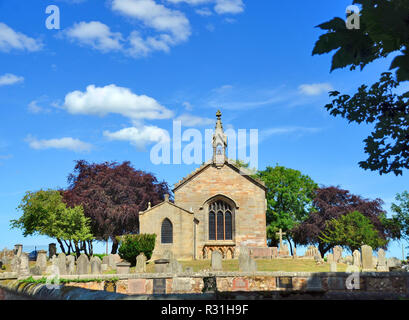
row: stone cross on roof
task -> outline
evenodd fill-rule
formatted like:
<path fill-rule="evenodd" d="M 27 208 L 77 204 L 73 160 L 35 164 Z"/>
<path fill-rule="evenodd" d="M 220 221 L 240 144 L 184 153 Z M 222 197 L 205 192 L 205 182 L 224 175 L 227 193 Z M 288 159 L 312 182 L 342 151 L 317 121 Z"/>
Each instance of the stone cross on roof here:
<path fill-rule="evenodd" d="M 219 109 L 216 113 L 216 117 L 219 119 L 220 119 L 222 114 L 220 110 Z"/>

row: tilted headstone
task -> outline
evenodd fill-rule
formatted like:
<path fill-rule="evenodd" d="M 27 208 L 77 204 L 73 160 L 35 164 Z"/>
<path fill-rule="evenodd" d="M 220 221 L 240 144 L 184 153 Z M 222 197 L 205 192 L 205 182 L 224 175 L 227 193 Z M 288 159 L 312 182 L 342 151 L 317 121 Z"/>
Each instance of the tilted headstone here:
<path fill-rule="evenodd" d="M 76 274 L 76 272 L 75 257 L 72 255 L 68 255 L 66 261 L 67 269 L 67 273 L 68 275 L 72 275 Z"/>
<path fill-rule="evenodd" d="M 45 272 L 45 271 L 47 267 L 47 252 L 44 250 L 39 250 L 37 254 L 36 265 L 37 266 L 40 268 L 41 272 Z"/>
<path fill-rule="evenodd" d="M 20 263 L 18 271 L 18 276 L 28 276 L 30 273 L 29 265 L 29 261 L 28 254 L 24 252 L 22 252 L 19 258 L 20 258 Z"/>
<path fill-rule="evenodd" d="M 221 271 L 222 269 L 222 255 L 220 251 L 216 250 L 215 249 L 212 253 L 211 258 L 211 269 L 214 271 Z"/>
<path fill-rule="evenodd" d="M 378 250 L 378 258 L 377 271 L 382 272 L 389 271 L 389 268 L 387 267 L 386 254 L 385 252 L 382 248 Z"/>
<path fill-rule="evenodd" d="M 354 250 L 353 255 L 353 265 L 359 268 L 361 267 L 361 254 L 359 250 Z"/>
<path fill-rule="evenodd" d="M 49 255 L 49 259 L 51 259 L 55 254 L 56 256 L 56 244 L 54 243 L 50 243 L 49 246 L 48 251 Z"/>
<path fill-rule="evenodd" d="M 333 248 L 333 252 L 334 262 L 339 263 L 342 257 L 342 254 L 343 250 L 341 246 L 336 246 Z"/>
<path fill-rule="evenodd" d="M 369 271 L 373 270 L 373 252 L 371 247 L 367 245 L 362 245 L 361 248 L 361 253 L 362 267 L 363 271 Z"/>
<path fill-rule="evenodd" d="M 240 249 L 239 260 L 239 271 L 244 272 L 253 272 L 257 271 L 257 265 L 255 260 L 250 257 L 248 248 L 244 247 L 241 247 Z"/>
<path fill-rule="evenodd" d="M 60 253 L 58 256 L 57 261 L 58 268 L 59 270 L 59 274 L 61 275 L 65 275 L 67 274 L 66 259 L 66 255 L 64 253 Z"/>
<path fill-rule="evenodd" d="M 136 258 L 136 263 L 135 272 L 140 273 L 145 273 L 146 271 L 146 263 L 147 259 L 144 253 L 140 253 Z"/>
<path fill-rule="evenodd" d="M 102 270 L 101 269 L 101 265 L 102 263 L 99 257 L 93 256 L 90 261 L 91 267 L 91 274 L 101 274 Z"/>
<path fill-rule="evenodd" d="M 77 260 L 77 274 L 88 274 L 89 272 L 89 262 L 88 258 L 85 254 L 81 254 Z"/>

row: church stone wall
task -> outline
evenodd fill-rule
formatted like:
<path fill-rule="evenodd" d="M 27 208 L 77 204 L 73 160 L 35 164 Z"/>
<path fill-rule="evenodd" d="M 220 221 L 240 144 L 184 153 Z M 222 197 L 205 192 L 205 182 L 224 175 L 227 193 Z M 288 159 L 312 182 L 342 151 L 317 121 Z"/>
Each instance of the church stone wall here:
<path fill-rule="evenodd" d="M 139 218 L 140 222 L 140 233 L 146 233 L 150 234 L 154 233 L 157 234 L 154 252 L 153 251 L 152 259 L 157 259 L 162 258 L 163 254 L 166 250 L 172 251 L 175 257 L 179 259 L 193 259 L 193 230 L 194 226 L 193 219 L 193 214 L 187 212 L 169 203 L 166 202 L 144 213 L 140 214 Z M 167 218 L 171 221 L 173 228 L 173 244 L 161 244 L 161 228 L 163 220 Z"/>
<path fill-rule="evenodd" d="M 267 246 L 266 239 L 266 211 L 265 190 L 226 164 L 219 168 L 213 165 L 209 166 L 195 176 L 190 180 L 180 186 L 174 191 L 175 195 L 175 204 L 187 209 L 192 208 L 196 217 L 199 221 L 197 228 L 197 258 L 203 258 L 203 246 L 212 244 L 219 245 L 234 243 L 236 248 L 235 255 L 237 257 L 239 245 L 263 247 Z M 235 208 L 233 232 L 233 241 L 208 241 L 208 206 L 205 202 L 217 195 L 222 195 L 234 201 L 239 208 Z"/>

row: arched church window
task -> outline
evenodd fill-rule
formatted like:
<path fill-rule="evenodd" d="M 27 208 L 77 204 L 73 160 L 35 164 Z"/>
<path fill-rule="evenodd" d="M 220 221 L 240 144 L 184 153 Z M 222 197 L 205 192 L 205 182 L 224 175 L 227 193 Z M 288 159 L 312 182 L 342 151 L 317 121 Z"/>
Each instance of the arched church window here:
<path fill-rule="evenodd" d="M 233 240 L 233 210 L 229 204 L 220 200 L 212 202 L 209 206 L 209 240 Z"/>
<path fill-rule="evenodd" d="M 167 244 L 172 243 L 173 243 L 173 226 L 171 222 L 168 218 L 167 218 L 163 220 L 161 228 L 161 243 Z"/>

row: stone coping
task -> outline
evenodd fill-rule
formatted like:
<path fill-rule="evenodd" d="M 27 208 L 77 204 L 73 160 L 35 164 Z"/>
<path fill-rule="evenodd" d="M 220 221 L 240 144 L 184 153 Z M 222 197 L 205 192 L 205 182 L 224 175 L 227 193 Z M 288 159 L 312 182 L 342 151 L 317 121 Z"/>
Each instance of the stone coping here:
<path fill-rule="evenodd" d="M 261 272 L 263 271 L 255 272 L 235 272 L 213 271 L 215 272 L 191 273 L 180 273 L 176 274 L 168 273 L 141 273 L 119 274 L 97 274 L 75 275 L 60 275 L 60 278 L 64 279 L 73 280 L 77 279 L 81 280 L 86 279 L 93 279 L 108 280 L 114 278 L 121 280 L 134 279 L 150 279 L 173 278 L 192 278 L 215 277 L 299 277 L 303 278 L 320 277 L 348 277 L 352 273 L 344 272 Z M 409 278 L 409 272 L 359 272 L 360 276 L 367 277 L 400 277 Z M 18 277 L 16 273 L 9 273 L 9 277 L 5 277 L 2 279 L 17 279 L 22 280 L 27 278 L 30 276 Z M 41 276 L 32 276 L 33 280 L 37 280 L 46 277 L 50 277 L 50 275 L 43 275 Z"/>

